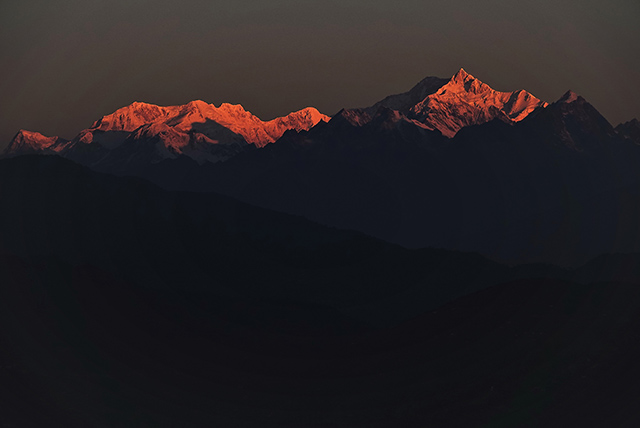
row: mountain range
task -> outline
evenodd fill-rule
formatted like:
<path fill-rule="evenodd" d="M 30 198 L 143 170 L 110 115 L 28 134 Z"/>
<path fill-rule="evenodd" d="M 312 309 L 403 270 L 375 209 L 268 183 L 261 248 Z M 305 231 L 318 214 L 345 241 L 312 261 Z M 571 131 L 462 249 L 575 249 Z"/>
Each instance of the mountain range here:
<path fill-rule="evenodd" d="M 100 119 L 70 140 L 20 130 L 0 161 L 0 418 L 6 426 L 227 427 L 328 427 L 345 428 L 510 426 L 557 427 L 639 426 L 640 291 L 640 124 L 635 120 L 613 127 L 589 102 L 571 91 L 549 104 L 524 91 L 498 92 L 462 70 L 449 79 L 427 77 L 406 93 L 388 96 L 371 107 L 344 109 L 329 118 L 312 107 L 264 122 L 239 106 L 198 102 L 166 107 L 136 102 Z"/>
<path fill-rule="evenodd" d="M 367 108 L 344 109 L 329 118 L 311 107 L 265 123 L 239 106 L 223 104 L 218 107 L 197 100 L 182 106 L 162 107 L 136 102 L 100 119 L 69 141 L 20 130 L 5 152 L 6 157 L 27 153 L 59 155 L 104 173 L 145 178 L 166 189 L 222 193 L 251 204 L 304 217 L 334 227 L 356 230 L 410 248 L 432 247 L 477 252 L 504 262 L 549 262 L 575 267 L 602 253 L 640 251 L 633 218 L 637 210 L 636 196 L 640 191 L 640 130 L 637 120 L 613 127 L 592 105 L 571 90 L 550 104 L 525 91 L 498 92 L 462 69 L 448 79 L 428 77 L 407 92 L 389 96 Z"/>
<path fill-rule="evenodd" d="M 73 152 L 94 151 L 103 154 L 125 145 L 134 145 L 134 149 L 141 151 L 142 140 L 154 140 L 156 149 L 149 162 L 184 155 L 196 160 L 214 162 L 228 159 L 219 155 L 218 146 L 243 146 L 249 144 L 259 148 L 276 141 L 288 130 L 306 131 L 320 123 L 332 119 L 311 107 L 265 122 L 256 117 L 241 106 L 224 103 L 219 107 L 197 100 L 184 105 L 164 107 L 140 102 L 133 103 L 99 119 L 89 128 L 82 131 L 70 141 L 55 137 L 47 137 L 35 132 L 20 130 L 9 145 L 5 154 L 50 153 L 74 156 Z M 437 130 L 447 137 L 452 137 L 463 127 L 487 122 L 498 118 L 507 122 L 520 121 L 535 109 L 548 105 L 526 91 L 506 92 L 496 91 L 461 69 L 450 79 L 426 78 L 406 93 L 390 96 L 368 108 L 348 111 L 359 124 L 368 123 L 381 107 L 392 108 L 425 130 Z M 82 147 L 88 144 L 92 149 Z"/>
<path fill-rule="evenodd" d="M 329 118 L 311 107 L 265 122 L 245 110 L 242 106 L 223 103 L 219 107 L 200 101 L 193 101 L 185 105 L 164 107 L 138 102 L 133 103 L 99 119 L 89 128 L 82 131 L 69 142 L 56 136 L 52 139 L 37 133 L 20 130 L 7 148 L 7 154 L 41 153 L 58 154 L 70 157 L 80 157 L 87 156 L 95 162 L 115 156 L 142 158 L 147 162 L 151 162 L 185 156 L 201 162 L 213 162 L 224 160 L 237 153 L 246 145 L 261 147 L 278 139 L 287 130 L 306 130 Z"/>

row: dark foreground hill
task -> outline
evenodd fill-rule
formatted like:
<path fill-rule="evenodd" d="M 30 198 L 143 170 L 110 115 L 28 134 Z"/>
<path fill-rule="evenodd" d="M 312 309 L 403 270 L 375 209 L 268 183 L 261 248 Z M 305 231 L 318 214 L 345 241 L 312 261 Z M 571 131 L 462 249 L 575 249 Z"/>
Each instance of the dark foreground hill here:
<path fill-rule="evenodd" d="M 303 427 L 636 426 L 640 420 L 640 372 L 635 365 L 640 355 L 640 289 L 635 285 L 637 256 L 605 256 L 574 272 L 541 265 L 508 268 L 472 254 L 431 250 L 407 250 L 359 234 L 322 227 L 302 219 L 255 208 L 217 195 L 165 192 L 143 181 L 101 175 L 56 157 L 35 156 L 1 161 L 0 283 L 0 405 L 5 426 L 124 427 L 220 426 L 239 427 Z M 616 277 L 620 282 L 585 283 Z"/>
<path fill-rule="evenodd" d="M 639 320 L 639 287 L 615 283 L 582 285 L 546 280 L 515 281 L 480 291 L 389 328 L 367 327 L 326 308 L 294 302 L 271 302 L 253 299 L 223 298 L 213 293 L 146 289 L 121 283 L 96 269 L 47 262 L 35 268 L 15 258 L 3 258 L 0 391 L 3 422 L 9 426 L 77 426 L 162 427 L 187 426 L 284 427 L 416 427 L 521 426 L 544 427 L 635 427 L 640 421 Z"/>

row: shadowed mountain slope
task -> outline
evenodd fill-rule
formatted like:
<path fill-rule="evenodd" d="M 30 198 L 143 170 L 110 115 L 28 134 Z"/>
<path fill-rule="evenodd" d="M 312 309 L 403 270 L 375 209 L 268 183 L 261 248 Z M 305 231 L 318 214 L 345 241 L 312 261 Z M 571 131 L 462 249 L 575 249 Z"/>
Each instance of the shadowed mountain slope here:
<path fill-rule="evenodd" d="M 303 219 L 256 208 L 213 194 L 167 192 L 141 180 L 99 174 L 55 156 L 26 156 L 0 161 L 0 197 L 4 204 L 0 216 L 0 407 L 4 424 L 76 427 L 92 426 L 383 427 L 449 427 L 521 425 L 556 427 L 637 426 L 640 374 L 637 369 L 640 291 L 629 279 L 637 278 L 638 255 L 603 257 L 574 272 L 540 265 L 508 268 L 473 254 L 433 250 L 408 250 L 351 232 L 326 228 Z M 623 282 L 580 284 L 575 281 L 613 278 Z"/>

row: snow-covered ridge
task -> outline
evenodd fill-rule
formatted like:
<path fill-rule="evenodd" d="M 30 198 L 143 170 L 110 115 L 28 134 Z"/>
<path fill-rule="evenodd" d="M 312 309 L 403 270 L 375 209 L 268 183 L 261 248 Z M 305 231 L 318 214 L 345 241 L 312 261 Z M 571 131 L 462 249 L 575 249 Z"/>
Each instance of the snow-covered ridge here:
<path fill-rule="evenodd" d="M 321 122 L 332 122 L 332 132 L 341 132 L 342 127 L 361 127 L 374 121 L 390 126 L 397 124 L 416 126 L 425 130 L 436 130 L 450 138 L 455 136 L 460 129 L 497 119 L 509 123 L 521 122 L 535 111 L 547 111 L 548 104 L 524 90 L 509 92 L 496 91 L 461 68 L 450 78 L 426 77 L 407 92 L 389 96 L 370 107 L 361 109 L 343 109 L 331 118 L 311 106 L 268 121 L 263 121 L 240 105 L 223 103 L 218 106 L 197 99 L 184 105 L 162 106 L 141 102 L 135 102 L 102 117 L 69 141 L 56 137 L 47 137 L 36 132 L 20 131 L 5 152 L 5 156 L 29 153 L 57 153 L 86 164 L 93 165 L 108 160 L 111 164 L 130 159 L 153 162 L 185 155 L 199 162 L 218 162 L 234 156 L 250 145 L 260 148 L 275 142 L 288 130 L 307 131 Z M 575 107 L 586 103 L 583 98 L 569 90 L 556 104 Z M 628 126 L 627 134 L 637 134 L 635 127 Z"/>
<path fill-rule="evenodd" d="M 147 159 L 150 163 L 185 155 L 199 162 L 218 162 L 237 154 L 242 146 L 249 144 L 262 147 L 277 140 L 288 130 L 308 130 L 322 121 L 329 121 L 330 117 L 323 114 L 312 106 L 269 121 L 263 121 L 239 105 L 223 103 L 218 107 L 197 99 L 184 105 L 162 106 L 141 102 L 135 102 L 99 119 L 89 128 L 83 130 L 70 141 L 55 137 L 47 137 L 39 133 L 21 130 L 14 138 L 5 152 L 6 157 L 28 153 L 59 154 L 91 165 L 109 159 Z"/>
<path fill-rule="evenodd" d="M 320 113 L 316 108 L 309 107 L 266 122 L 247 111 L 240 105 L 235 105 L 224 103 L 218 107 L 200 100 L 196 100 L 184 105 L 163 107 L 151 104 L 136 102 L 96 121 L 90 129 L 104 131 L 121 131 L 132 132 L 144 125 L 152 124 L 163 124 L 179 132 L 187 133 L 198 127 L 202 128 L 211 123 L 218 124 L 243 137 L 246 142 L 261 147 L 278 139 L 286 131 L 290 129 L 301 130 L 308 130 L 322 120 L 329 121 L 329 117 Z"/>
<path fill-rule="evenodd" d="M 426 97 L 410 109 L 409 115 L 432 129 L 437 129 L 445 136 L 452 137 L 462 128 L 466 126 L 481 124 L 497 118 L 509 122 L 517 122 L 522 120 L 537 108 L 549 105 L 526 91 L 504 92 L 497 91 L 468 73 L 464 69 L 460 69 L 449 81 L 434 93 Z"/>
<path fill-rule="evenodd" d="M 21 129 L 14 137 L 7 148 L 5 153 L 10 153 L 14 155 L 32 153 L 58 153 L 64 150 L 68 144 L 68 141 L 56 136 L 52 137 L 49 137 L 37 132 L 29 131 Z"/>

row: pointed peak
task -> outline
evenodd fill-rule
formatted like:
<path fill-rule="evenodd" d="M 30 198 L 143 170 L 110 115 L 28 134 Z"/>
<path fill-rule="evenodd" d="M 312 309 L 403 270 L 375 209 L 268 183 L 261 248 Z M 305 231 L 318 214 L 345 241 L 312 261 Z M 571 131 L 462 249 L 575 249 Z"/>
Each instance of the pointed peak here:
<path fill-rule="evenodd" d="M 45 136 L 45 135 L 35 131 L 31 131 L 24 129 L 19 129 L 19 131 L 17 132 L 13 138 L 14 140 L 20 138 L 24 138 L 44 140 L 54 139 L 58 137 L 51 137 Z"/>
<path fill-rule="evenodd" d="M 457 73 L 453 75 L 451 80 L 456 81 L 465 81 L 475 79 L 475 77 L 465 71 L 464 68 L 460 68 L 460 69 Z"/>
<path fill-rule="evenodd" d="M 331 117 L 350 117 L 355 112 L 360 112 L 364 110 L 362 109 L 350 109 L 342 108 L 335 114 Z"/>
<path fill-rule="evenodd" d="M 416 84 L 411 90 L 406 93 L 402 94 L 398 94 L 394 96 L 410 95 L 414 93 L 420 93 L 421 99 L 430 94 L 435 92 L 441 87 L 448 83 L 451 79 L 444 78 L 432 76 L 427 76 Z"/>
<path fill-rule="evenodd" d="M 14 155 L 24 153 L 35 153 L 47 151 L 57 152 L 63 149 L 65 144 L 68 141 L 56 136 L 49 137 L 37 132 L 20 129 L 14 136 L 4 152 L 5 155 Z"/>
<path fill-rule="evenodd" d="M 561 103 L 568 104 L 572 103 L 576 101 L 584 101 L 584 98 L 583 98 L 576 93 L 571 90 L 568 90 L 557 102 L 557 103 Z"/>
<path fill-rule="evenodd" d="M 470 93 L 475 94 L 492 93 L 496 92 L 491 87 L 467 72 L 462 67 L 449 81 L 436 92 L 437 95 L 443 95 L 447 93 Z"/>

